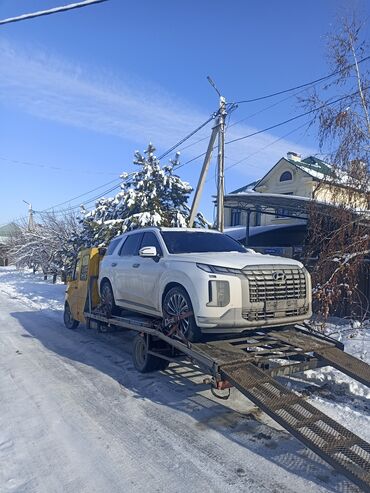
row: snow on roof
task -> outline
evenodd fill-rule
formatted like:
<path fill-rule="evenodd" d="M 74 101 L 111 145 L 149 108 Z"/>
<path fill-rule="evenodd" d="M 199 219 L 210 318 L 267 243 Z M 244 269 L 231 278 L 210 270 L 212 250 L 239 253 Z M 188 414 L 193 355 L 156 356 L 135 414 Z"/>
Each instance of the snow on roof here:
<path fill-rule="evenodd" d="M 234 194 L 232 193 L 225 195 L 225 197 L 231 198 L 234 196 L 238 196 L 263 197 L 280 198 L 290 200 L 298 200 L 308 202 L 312 201 L 312 199 L 308 197 L 299 196 L 295 195 L 289 195 L 273 193 L 263 192 L 257 192 L 250 190 L 252 191 L 248 191 Z"/>
<path fill-rule="evenodd" d="M 285 157 L 281 158 L 284 159 L 297 168 L 306 173 L 316 180 L 322 180 L 331 181 L 334 179 L 344 186 L 348 183 L 349 179 L 347 174 L 338 170 L 335 170 L 332 165 L 314 156 L 309 156 L 301 160 L 289 159 Z M 248 192 L 254 192 L 256 188 L 263 178 L 269 174 L 272 169 L 272 167 L 262 178 L 246 185 L 234 191 L 230 192 L 232 194 L 240 194 Z M 281 161 L 279 160 L 277 164 Z"/>
<path fill-rule="evenodd" d="M 247 191 L 254 191 L 254 189 L 258 184 L 260 180 L 256 180 L 256 181 L 250 183 L 234 191 L 230 192 L 231 193 L 239 193 Z"/>

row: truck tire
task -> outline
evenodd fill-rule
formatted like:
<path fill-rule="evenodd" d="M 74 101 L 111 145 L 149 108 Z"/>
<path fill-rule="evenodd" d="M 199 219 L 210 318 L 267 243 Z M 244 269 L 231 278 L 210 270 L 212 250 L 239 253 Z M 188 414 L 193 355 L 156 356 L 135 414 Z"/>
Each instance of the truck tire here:
<path fill-rule="evenodd" d="M 113 315 L 117 314 L 117 307 L 115 303 L 113 291 L 110 283 L 108 280 L 104 280 L 101 285 L 100 291 L 101 297 L 101 302 L 103 306 L 103 308 L 105 312 L 105 317 L 109 318 Z"/>
<path fill-rule="evenodd" d="M 167 292 L 164 299 L 162 308 L 163 312 L 171 316 L 175 316 L 188 311 L 193 312 L 192 304 L 189 296 L 185 289 L 179 286 L 175 286 Z M 196 324 L 194 314 L 189 317 L 179 321 L 179 328 L 183 336 L 190 342 L 199 342 L 202 338 L 201 329 Z"/>
<path fill-rule="evenodd" d="M 135 368 L 141 373 L 147 373 L 151 372 L 164 370 L 168 367 L 169 363 L 168 361 L 150 354 L 148 352 L 148 348 L 146 340 L 141 334 L 137 334 L 134 339 L 133 343 L 132 354 L 133 363 Z"/>
<path fill-rule="evenodd" d="M 80 322 L 74 319 L 69 305 L 67 301 L 65 304 L 64 311 L 64 323 L 67 329 L 68 329 L 72 330 L 77 328 Z"/>

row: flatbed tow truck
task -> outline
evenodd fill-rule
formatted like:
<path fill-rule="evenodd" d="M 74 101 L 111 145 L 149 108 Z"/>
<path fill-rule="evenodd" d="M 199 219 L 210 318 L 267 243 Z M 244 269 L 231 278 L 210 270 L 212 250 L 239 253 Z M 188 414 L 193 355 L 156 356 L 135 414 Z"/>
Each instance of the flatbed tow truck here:
<path fill-rule="evenodd" d="M 156 319 L 126 312 L 116 316 L 107 317 L 98 295 L 97 282 L 102 252 L 96 248 L 81 251 L 74 276 L 68 283 L 65 308 L 65 323 L 68 328 L 75 328 L 80 321 L 90 328 L 96 327 L 100 332 L 116 328 L 130 329 L 137 333 L 133 343 L 133 361 L 137 371 L 146 372 L 165 369 L 170 362 L 186 358 L 199 366 L 210 378 L 206 379 L 214 394 L 234 386 L 252 402 L 306 446 L 364 491 L 370 493 L 370 444 L 365 441 L 307 402 L 304 397 L 284 386 L 275 378 L 325 366 L 331 366 L 370 388 L 370 365 L 346 353 L 341 343 L 314 330 L 305 324 L 288 327 L 249 330 L 237 337 L 227 336 L 215 336 L 203 342 L 191 343 L 183 338 L 176 328 L 181 317 Z M 83 265 L 80 258 L 87 253 L 89 261 Z"/>

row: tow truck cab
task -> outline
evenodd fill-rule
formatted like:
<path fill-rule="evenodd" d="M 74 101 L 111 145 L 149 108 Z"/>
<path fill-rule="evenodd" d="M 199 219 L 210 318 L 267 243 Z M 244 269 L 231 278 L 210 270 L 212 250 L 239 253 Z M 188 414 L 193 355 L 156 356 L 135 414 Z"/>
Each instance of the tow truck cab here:
<path fill-rule="evenodd" d="M 67 278 L 67 285 L 65 297 L 65 302 L 64 319 L 65 323 L 68 328 L 76 328 L 80 322 L 85 324 L 87 322 L 84 316 L 86 309 L 90 311 L 97 306 L 100 300 L 96 281 L 99 273 L 99 268 L 100 262 L 104 255 L 105 249 L 92 247 L 84 249 L 80 251 L 76 260 L 73 271 L 71 276 Z"/>

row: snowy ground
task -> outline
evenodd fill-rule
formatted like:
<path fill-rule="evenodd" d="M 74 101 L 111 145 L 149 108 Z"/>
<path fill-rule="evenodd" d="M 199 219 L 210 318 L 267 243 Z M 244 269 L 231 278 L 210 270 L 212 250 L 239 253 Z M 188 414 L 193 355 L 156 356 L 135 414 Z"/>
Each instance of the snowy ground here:
<path fill-rule="evenodd" d="M 228 401 L 217 401 L 202 382 L 204 377 L 197 368 L 189 364 L 172 365 L 168 370 L 159 374 L 140 375 L 133 368 L 130 356 L 132 333 L 98 334 L 80 327 L 75 331 L 66 330 L 61 322 L 65 285 L 53 285 L 30 273 L 20 273 L 11 268 L 0 268 L 0 492 L 111 492 L 187 492 L 197 490 L 207 492 L 346 492 L 357 491 L 353 486 L 258 410 L 234 388 Z M 311 402 L 370 442 L 370 391 L 332 369 L 322 369 L 288 381 L 289 385 L 305 391 Z M 352 338 L 344 341 L 348 351 L 369 360 L 370 331 L 363 335 L 351 332 Z"/>

